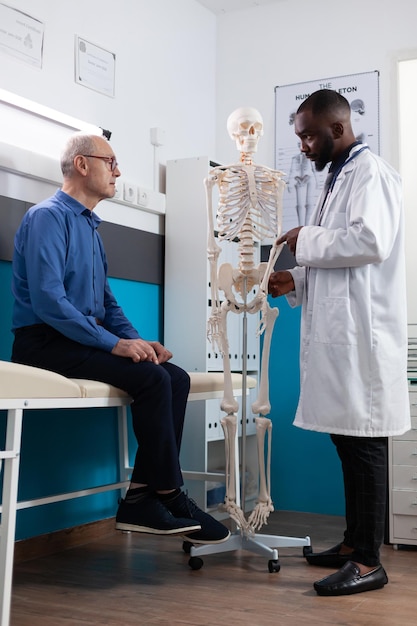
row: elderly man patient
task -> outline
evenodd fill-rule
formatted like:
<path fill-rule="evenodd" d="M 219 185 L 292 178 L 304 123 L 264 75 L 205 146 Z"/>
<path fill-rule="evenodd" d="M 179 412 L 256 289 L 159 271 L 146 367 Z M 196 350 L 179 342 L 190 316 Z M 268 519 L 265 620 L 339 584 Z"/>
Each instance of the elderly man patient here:
<path fill-rule="evenodd" d="M 76 134 L 70 138 L 64 148 L 61 159 L 63 186 L 53 196 L 28 210 L 16 234 L 13 261 L 13 293 L 14 297 L 13 324 L 14 339 L 12 355 L 13 361 L 54 371 L 68 377 L 93 379 L 111 384 L 126 391 L 134 399 L 131 407 L 133 426 L 138 445 L 130 487 L 117 512 L 116 529 L 165 535 L 186 535 L 193 542 L 212 543 L 225 541 L 230 534 L 225 526 L 203 511 L 181 489 L 183 483 L 179 460 L 179 455 L 189 383 L 189 375 L 170 361 L 172 353 L 157 341 L 146 341 L 127 319 L 109 287 L 106 256 L 98 229 L 100 221 L 94 210 L 99 201 L 114 197 L 116 181 L 121 174 L 113 151 L 106 138 L 94 135 Z"/>

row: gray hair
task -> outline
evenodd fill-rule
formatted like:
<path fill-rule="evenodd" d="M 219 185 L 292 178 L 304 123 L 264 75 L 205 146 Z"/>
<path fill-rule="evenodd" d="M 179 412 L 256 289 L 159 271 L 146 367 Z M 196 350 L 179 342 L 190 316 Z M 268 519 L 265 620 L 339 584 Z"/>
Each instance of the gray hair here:
<path fill-rule="evenodd" d="M 90 135 L 83 133 L 77 133 L 70 137 L 65 145 L 61 155 L 61 170 L 64 178 L 70 178 L 74 172 L 74 158 L 78 155 L 87 155 L 95 152 L 94 135 Z"/>

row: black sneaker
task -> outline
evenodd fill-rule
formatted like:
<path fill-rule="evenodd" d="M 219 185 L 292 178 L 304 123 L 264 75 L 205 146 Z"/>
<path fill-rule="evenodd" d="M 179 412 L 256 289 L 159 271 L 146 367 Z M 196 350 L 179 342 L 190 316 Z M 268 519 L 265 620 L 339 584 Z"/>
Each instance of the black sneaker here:
<path fill-rule="evenodd" d="M 187 538 L 193 543 L 220 543 L 225 541 L 230 537 L 230 532 L 225 526 L 210 515 L 201 510 L 193 500 L 185 493 L 181 491 L 180 493 L 175 495 L 172 499 L 164 500 L 164 504 L 174 517 L 191 517 L 201 524 L 201 530 L 194 532 Z M 182 534 L 187 535 L 187 533 Z"/>
<path fill-rule="evenodd" d="M 189 533 L 200 530 L 201 526 L 199 522 L 193 519 L 176 517 L 165 507 L 154 493 L 147 493 L 142 494 L 140 500 L 133 504 L 128 503 L 123 498 L 120 502 L 116 517 L 116 529 L 120 530 L 165 535 L 169 535 Z"/>

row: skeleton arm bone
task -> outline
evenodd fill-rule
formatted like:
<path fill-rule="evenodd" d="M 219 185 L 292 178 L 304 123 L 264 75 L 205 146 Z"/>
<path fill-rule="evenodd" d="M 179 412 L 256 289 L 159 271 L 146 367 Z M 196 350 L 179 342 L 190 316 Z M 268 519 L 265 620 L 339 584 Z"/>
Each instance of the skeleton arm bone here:
<path fill-rule="evenodd" d="M 266 298 L 268 291 L 268 287 L 269 279 L 271 274 L 274 270 L 275 264 L 283 248 L 284 243 L 277 245 L 277 241 L 275 241 L 271 248 L 268 261 L 267 268 L 260 286 L 260 290 L 264 293 Z M 279 232 L 278 236 L 281 234 Z"/>
<path fill-rule="evenodd" d="M 269 255 L 267 267 L 262 281 L 260 287 L 261 292 L 264 294 L 266 299 L 268 292 L 268 285 L 270 276 L 274 269 L 277 260 L 282 250 L 284 243 L 277 244 L 282 232 L 282 198 L 285 187 L 285 182 L 281 179 L 277 180 L 278 198 L 278 228 L 277 237 L 272 246 Z"/>
<path fill-rule="evenodd" d="M 210 274 L 211 279 L 212 299 L 213 306 L 219 306 L 219 299 L 217 285 L 217 264 L 221 249 L 217 243 L 214 234 L 213 206 L 212 199 L 212 191 L 214 186 L 217 181 L 217 176 L 213 174 L 205 178 L 204 182 L 206 190 L 206 203 L 208 214 L 208 220 L 209 224 L 208 233 L 208 247 L 207 249 L 210 266 Z"/>
<path fill-rule="evenodd" d="M 218 260 L 221 250 L 220 246 L 216 243 L 214 232 L 213 207 L 212 202 L 212 190 L 217 181 L 218 177 L 216 174 L 212 174 L 203 180 L 206 190 L 206 203 L 208 214 L 208 248 L 207 248 L 210 271 L 211 301 L 211 315 L 208 321 L 208 325 L 207 332 L 208 338 L 218 344 L 220 340 L 219 337 L 220 311 L 220 301 L 217 276 L 217 270 Z"/>
<path fill-rule="evenodd" d="M 275 264 L 283 248 L 284 244 L 277 245 L 277 239 L 271 248 L 268 261 L 259 289 L 259 296 L 262 300 L 261 313 L 261 318 L 258 330 L 258 335 L 262 335 L 267 327 L 269 316 L 270 318 L 269 310 L 269 306 L 267 298 L 269 279 L 274 269 Z M 278 309 L 274 319 L 272 322 L 273 325 L 278 314 Z"/>

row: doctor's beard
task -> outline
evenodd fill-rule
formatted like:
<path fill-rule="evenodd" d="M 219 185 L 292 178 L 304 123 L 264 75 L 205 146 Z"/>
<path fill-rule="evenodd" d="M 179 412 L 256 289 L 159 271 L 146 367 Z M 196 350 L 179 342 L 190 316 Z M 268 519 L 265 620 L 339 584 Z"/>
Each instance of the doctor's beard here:
<path fill-rule="evenodd" d="M 324 139 L 322 147 L 314 163 L 317 171 L 319 172 L 323 171 L 329 162 L 332 161 L 332 156 L 334 149 L 334 143 L 333 138 L 329 136 Z"/>

